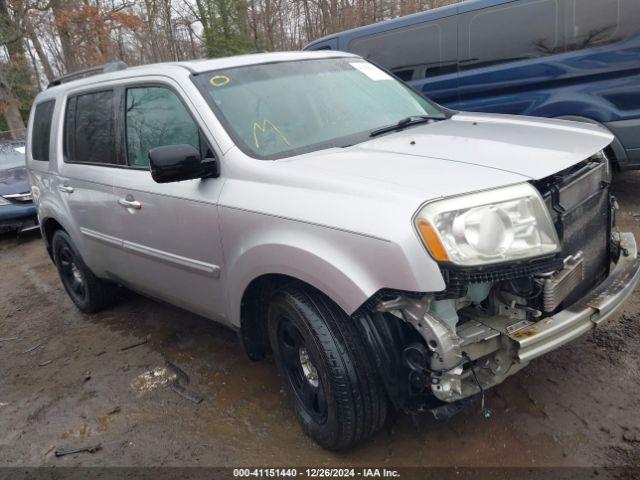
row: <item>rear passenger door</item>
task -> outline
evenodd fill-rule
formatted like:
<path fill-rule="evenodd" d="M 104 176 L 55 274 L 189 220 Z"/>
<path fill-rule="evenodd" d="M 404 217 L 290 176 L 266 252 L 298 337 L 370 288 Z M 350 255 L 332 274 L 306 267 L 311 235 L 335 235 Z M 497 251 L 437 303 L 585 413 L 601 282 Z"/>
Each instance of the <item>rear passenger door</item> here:
<path fill-rule="evenodd" d="M 211 318 L 219 319 L 223 316 L 225 293 L 221 282 L 223 260 L 218 225 L 217 201 L 222 187 L 222 178 L 200 179 L 158 185 L 152 178 L 149 170 L 148 151 L 156 147 L 175 144 L 190 144 L 206 153 L 218 155 L 204 136 L 192 106 L 176 84 L 131 84 L 120 91 L 124 129 L 122 138 L 126 167 L 117 171 L 114 180 L 119 218 L 129 272 L 127 276 L 128 285 L 136 290 Z"/>
<path fill-rule="evenodd" d="M 80 248 L 83 259 L 97 276 L 117 278 L 126 273 L 121 262 L 120 224 L 115 207 L 116 201 L 113 190 L 113 173 L 122 164 L 117 145 L 116 108 L 116 99 L 114 90 L 109 87 L 104 89 L 72 94 L 66 99 L 63 147 L 63 160 L 59 166 L 59 175 L 54 178 L 55 188 L 69 214 L 68 221 L 75 224 L 74 230 L 80 232 L 79 238 L 73 238 Z"/>

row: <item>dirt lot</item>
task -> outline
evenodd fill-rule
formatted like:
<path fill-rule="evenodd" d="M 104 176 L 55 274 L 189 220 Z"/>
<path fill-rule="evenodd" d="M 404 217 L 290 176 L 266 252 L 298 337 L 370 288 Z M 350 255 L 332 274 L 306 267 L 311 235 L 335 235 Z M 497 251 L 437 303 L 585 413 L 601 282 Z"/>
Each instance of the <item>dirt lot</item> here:
<path fill-rule="evenodd" d="M 442 424 L 424 418 L 417 427 L 406 415 L 400 415 L 368 443 L 351 452 L 338 455 L 321 450 L 303 435 L 288 406 L 272 361 L 254 364 L 245 358 L 233 332 L 176 309 L 129 293 L 113 309 L 91 317 L 78 312 L 66 295 L 38 236 L 17 242 L 11 237 L 0 238 L 0 398 L 0 465 L 184 466 L 189 465 L 232 466 L 338 465 L 371 466 L 579 466 L 640 465 L 640 301 L 635 295 L 620 315 L 600 330 L 539 360 L 488 394 L 488 406 L 494 413 L 488 420 L 479 415 L 477 405 Z M 640 173 L 618 175 L 615 188 L 621 205 L 619 226 L 640 236 Z M 190 376 L 189 388 L 205 397 L 198 405 L 174 392 L 169 381 L 174 374 L 165 367 L 171 361 Z M 89 446 L 100 443 L 103 449 L 93 454 L 83 453 L 56 458 L 56 448 Z"/>

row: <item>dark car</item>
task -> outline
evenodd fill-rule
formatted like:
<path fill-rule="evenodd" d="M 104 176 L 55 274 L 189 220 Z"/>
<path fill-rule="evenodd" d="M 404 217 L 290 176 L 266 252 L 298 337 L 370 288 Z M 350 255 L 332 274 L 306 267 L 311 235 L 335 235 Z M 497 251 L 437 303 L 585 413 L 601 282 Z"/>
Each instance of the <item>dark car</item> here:
<path fill-rule="evenodd" d="M 0 233 L 11 231 L 22 232 L 38 228 L 37 213 L 33 202 L 25 165 L 25 141 L 0 141 Z"/>

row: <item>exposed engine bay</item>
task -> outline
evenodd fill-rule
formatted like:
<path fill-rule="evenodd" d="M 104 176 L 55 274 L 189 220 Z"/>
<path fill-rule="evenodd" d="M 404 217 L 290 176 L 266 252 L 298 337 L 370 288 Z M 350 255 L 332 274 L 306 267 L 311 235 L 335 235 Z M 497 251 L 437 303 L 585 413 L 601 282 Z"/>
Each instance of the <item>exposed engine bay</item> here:
<path fill-rule="evenodd" d="M 561 252 L 550 257 L 479 268 L 440 266 L 447 287 L 444 291 L 431 294 L 412 292 L 380 291 L 355 316 L 362 326 L 392 401 L 399 408 L 416 412 L 462 400 L 497 384 L 526 366 L 530 360 L 558 347 L 584 333 L 609 314 L 599 306 L 616 293 L 616 282 L 609 276 L 612 268 L 621 269 L 619 258 L 628 254 L 625 238 L 613 232 L 616 203 L 610 192 L 611 171 L 606 156 L 601 153 L 569 169 L 533 183 L 543 198 L 552 218 L 561 243 Z"/>

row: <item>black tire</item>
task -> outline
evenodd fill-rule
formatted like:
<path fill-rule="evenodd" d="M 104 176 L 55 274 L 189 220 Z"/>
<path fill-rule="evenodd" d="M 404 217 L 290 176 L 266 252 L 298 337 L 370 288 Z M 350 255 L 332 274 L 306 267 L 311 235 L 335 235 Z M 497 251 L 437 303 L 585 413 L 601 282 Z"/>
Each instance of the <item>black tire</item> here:
<path fill-rule="evenodd" d="M 344 450 L 369 437 L 383 425 L 387 411 L 387 400 L 376 372 L 355 323 L 342 310 L 323 294 L 310 287 L 289 287 L 275 295 L 269 306 L 268 319 L 269 337 L 279 371 L 298 419 L 307 435 L 324 448 L 335 451 Z M 307 357 L 312 364 L 309 368 Z"/>
<path fill-rule="evenodd" d="M 69 235 L 64 230 L 57 230 L 54 235 L 51 243 L 53 258 L 63 285 L 67 293 L 79 310 L 86 313 L 92 313 L 97 312 L 113 304 L 117 297 L 117 286 L 96 277 L 86 265 Z"/>

